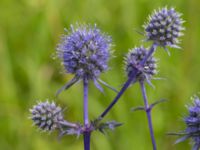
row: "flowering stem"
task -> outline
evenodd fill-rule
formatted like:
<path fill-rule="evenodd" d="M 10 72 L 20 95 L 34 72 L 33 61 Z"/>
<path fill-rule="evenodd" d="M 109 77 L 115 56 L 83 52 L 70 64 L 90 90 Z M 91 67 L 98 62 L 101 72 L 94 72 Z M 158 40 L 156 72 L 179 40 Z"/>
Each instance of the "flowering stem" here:
<path fill-rule="evenodd" d="M 129 86 L 135 78 L 138 72 L 138 71 L 135 67 L 130 76 L 121 89 L 118 93 L 116 97 L 114 99 L 105 110 L 99 117 L 99 121 L 100 120 L 104 117 L 106 116 L 106 115 L 110 110 L 117 102 L 121 96 Z M 144 65 L 149 57 L 153 54 L 156 49 L 157 45 L 157 44 L 154 43 L 154 45 L 153 43 L 148 53 L 140 63 L 140 66 L 144 66 Z"/>
<path fill-rule="evenodd" d="M 144 101 L 145 109 L 148 121 L 148 124 L 150 132 L 151 139 L 153 147 L 153 150 L 154 150 L 158 149 L 156 147 L 156 143 L 153 130 L 152 122 L 151 113 L 151 109 L 152 111 L 151 107 L 149 107 L 147 96 L 146 91 L 144 84 L 144 82 L 142 81 L 140 81 L 140 85 Z"/>
<path fill-rule="evenodd" d="M 88 109 L 88 80 L 89 79 L 85 78 L 83 80 L 83 87 L 84 91 L 83 89 L 84 94 L 83 103 L 83 109 L 84 113 L 83 111 L 84 117 L 83 115 L 84 119 L 84 124 L 85 130 L 83 134 L 84 134 L 84 150 L 90 150 L 90 132 L 92 131 L 86 129 L 89 129 L 89 124 Z"/>
<path fill-rule="evenodd" d="M 90 137 L 91 133 L 89 132 L 85 132 L 84 135 L 84 150 L 90 150 Z"/>
<path fill-rule="evenodd" d="M 115 98 L 105 110 L 99 117 L 99 119 L 101 119 L 106 116 L 106 115 L 110 110 L 117 102 L 121 96 L 129 86 L 135 77 L 137 73 L 137 71 L 135 68 L 135 72 L 132 72 L 131 76 L 130 76 L 121 89 Z"/>

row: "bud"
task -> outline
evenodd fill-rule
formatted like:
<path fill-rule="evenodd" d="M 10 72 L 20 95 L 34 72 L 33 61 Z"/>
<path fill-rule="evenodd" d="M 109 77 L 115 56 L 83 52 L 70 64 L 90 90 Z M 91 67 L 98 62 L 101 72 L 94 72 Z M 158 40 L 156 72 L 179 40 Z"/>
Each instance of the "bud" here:
<path fill-rule="evenodd" d="M 138 72 L 136 76 L 136 80 L 141 81 L 147 80 L 148 82 L 152 77 L 152 76 L 156 74 L 157 73 L 156 69 L 157 67 L 156 63 L 156 59 L 152 56 L 149 57 L 144 65 L 145 66 L 140 66 L 140 63 L 143 59 L 148 53 L 148 50 L 146 48 L 142 47 L 137 47 L 135 48 L 130 50 L 130 51 L 127 55 L 125 59 L 126 68 L 126 72 L 128 77 L 136 70 L 138 70 Z"/>
<path fill-rule="evenodd" d="M 33 119 L 34 125 L 38 126 L 41 130 L 48 131 L 52 131 L 59 127 L 59 122 L 63 122 L 64 121 L 63 117 L 62 110 L 60 107 L 56 106 L 57 105 L 53 102 L 51 103 L 47 101 L 45 102 L 39 102 L 36 106 L 35 104 L 31 110 L 30 108 L 31 116 L 32 121 Z"/>

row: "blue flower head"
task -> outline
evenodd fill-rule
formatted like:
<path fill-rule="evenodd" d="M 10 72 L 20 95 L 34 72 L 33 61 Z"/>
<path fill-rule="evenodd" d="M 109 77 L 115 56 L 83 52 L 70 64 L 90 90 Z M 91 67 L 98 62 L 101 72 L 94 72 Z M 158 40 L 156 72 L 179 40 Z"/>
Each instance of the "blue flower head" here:
<path fill-rule="evenodd" d="M 61 42 L 58 46 L 57 48 L 58 56 L 60 57 L 67 72 L 68 73 L 73 74 L 78 78 L 82 79 L 84 78 L 89 80 L 93 80 L 99 77 L 100 74 L 108 69 L 108 61 L 110 56 L 111 48 L 111 38 L 100 31 L 101 30 L 96 27 L 96 25 L 92 26 L 83 24 L 85 25 L 76 25 L 76 27 L 72 25 L 69 31 L 67 31 L 67 35 L 63 35 Z"/>
<path fill-rule="evenodd" d="M 185 29 L 182 26 L 183 22 L 184 22 L 181 17 L 181 14 L 175 11 L 175 9 L 173 8 L 168 9 L 167 7 L 157 10 L 149 17 L 148 22 L 144 25 L 146 37 L 148 41 L 152 41 L 158 45 L 165 48 L 167 46 L 173 47 L 177 47 L 178 48 L 177 44 L 179 43 L 179 39 L 178 38 L 183 35 L 181 31 Z"/>
<path fill-rule="evenodd" d="M 139 65 L 141 64 L 140 63 L 143 59 L 148 53 L 148 50 L 145 48 L 141 46 L 142 47 L 137 47 L 130 50 L 130 51 L 127 55 L 125 59 L 125 63 L 126 65 L 125 67 L 128 78 L 134 71 L 138 70 L 138 72 L 136 76 L 136 80 L 139 81 L 148 81 L 146 82 L 150 83 L 150 79 L 153 78 L 151 77 L 157 73 L 156 69 L 157 67 L 157 63 L 156 65 L 157 60 L 152 56 L 149 57 L 143 67 Z"/>
<path fill-rule="evenodd" d="M 200 149 L 200 101 L 199 97 L 194 97 L 194 103 L 193 105 L 188 107 L 189 113 L 189 115 L 184 119 L 187 126 L 186 130 L 185 131 L 189 139 L 190 136 L 193 140 L 195 144 L 194 144 L 195 146 L 193 147 L 199 147 Z"/>

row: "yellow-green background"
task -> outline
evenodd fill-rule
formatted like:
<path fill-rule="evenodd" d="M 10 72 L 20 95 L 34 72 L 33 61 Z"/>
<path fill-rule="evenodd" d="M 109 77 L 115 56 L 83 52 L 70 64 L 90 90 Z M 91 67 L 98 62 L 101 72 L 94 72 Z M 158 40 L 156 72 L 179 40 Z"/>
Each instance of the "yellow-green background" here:
<path fill-rule="evenodd" d="M 79 150 L 83 149 L 82 138 L 78 139 L 72 136 L 65 136 L 61 140 L 57 140 L 57 133 L 49 134 L 39 132 L 35 127 L 32 127 L 32 122 L 28 119 L 29 115 L 29 109 L 37 100 L 54 99 L 55 91 L 72 78 L 72 76 L 64 74 L 59 61 L 52 58 L 55 53 L 55 49 L 64 28 L 68 28 L 71 23 L 81 22 L 92 23 L 97 23 L 99 28 L 113 37 L 115 56 L 111 59 L 110 64 L 111 69 L 100 77 L 114 87 L 120 88 L 126 77 L 123 68 L 123 57 L 130 48 L 141 45 L 143 37 L 134 30 L 142 31 L 142 26 L 147 19 L 147 16 L 155 9 L 165 6 L 172 6 L 182 13 L 185 22 L 186 31 L 181 43 L 182 50 L 170 49 L 171 57 L 162 49 L 157 50 L 156 55 L 159 59 L 159 72 L 158 77 L 163 77 L 166 79 L 153 81 L 155 89 L 147 86 L 148 95 L 151 102 L 164 98 L 170 101 L 161 104 L 153 110 L 153 122 L 157 144 L 159 150 L 189 150 L 191 146 L 189 141 L 175 145 L 173 144 L 177 137 L 165 135 L 168 132 L 183 130 L 185 126 L 181 119 L 188 114 L 185 105 L 191 103 L 190 97 L 200 91 L 200 0 L 82 0 L 1 0 L 0 3 L 0 150 Z M 125 124 L 121 127 L 117 128 L 114 132 L 108 132 L 106 135 L 96 132 L 92 135 L 91 150 L 151 150 L 151 145 L 149 133 L 147 126 L 147 120 L 144 112 L 130 112 L 130 108 L 134 106 L 142 105 L 141 92 L 137 84 L 127 90 L 118 103 L 104 120 L 110 120 L 114 119 Z M 81 82 L 62 94 L 55 101 L 64 107 L 69 108 L 65 112 L 65 118 L 71 121 L 78 121 L 82 122 L 82 85 Z M 89 110 L 90 118 L 93 119 L 100 114 L 114 97 L 115 93 L 105 88 L 104 96 L 91 83 L 89 98 Z M 149 42 L 144 44 L 149 47 Z"/>

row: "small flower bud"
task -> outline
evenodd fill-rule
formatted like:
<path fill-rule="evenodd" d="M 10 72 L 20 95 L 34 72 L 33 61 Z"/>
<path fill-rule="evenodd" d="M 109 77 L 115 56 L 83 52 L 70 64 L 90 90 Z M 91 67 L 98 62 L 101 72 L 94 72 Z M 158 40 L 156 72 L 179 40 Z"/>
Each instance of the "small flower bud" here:
<path fill-rule="evenodd" d="M 139 65 L 141 64 L 140 63 L 147 54 L 149 52 L 143 47 L 139 47 L 137 48 L 131 49 L 127 56 L 126 56 L 125 60 L 126 68 L 126 72 L 129 78 L 129 76 L 134 72 L 132 71 L 138 70 L 138 72 L 136 76 L 136 79 L 140 81 L 144 80 L 148 80 L 152 78 L 151 77 L 157 73 L 156 69 L 157 67 L 156 63 L 156 59 L 152 56 L 149 57 L 143 67 Z"/>
<path fill-rule="evenodd" d="M 59 127 L 59 122 L 63 122 L 64 121 L 63 117 L 62 110 L 60 107 L 56 106 L 54 102 L 51 103 L 47 101 L 45 102 L 40 102 L 36 105 L 34 105 L 32 109 L 30 109 L 31 114 L 31 118 L 36 126 L 37 126 L 41 129 L 45 131 L 52 131 Z"/>

